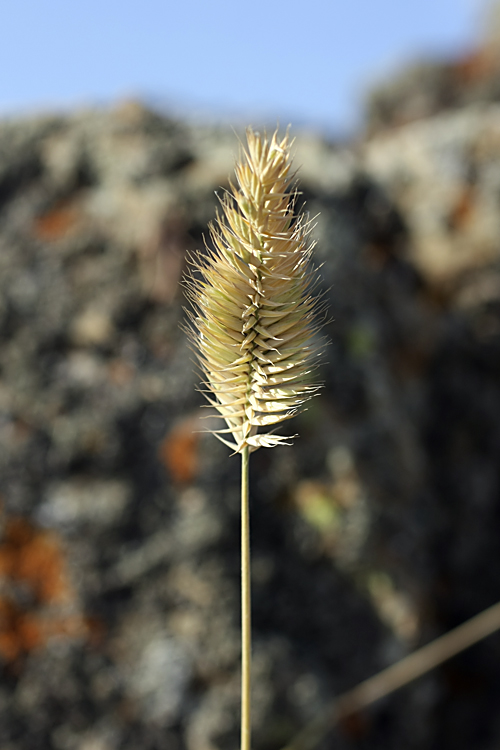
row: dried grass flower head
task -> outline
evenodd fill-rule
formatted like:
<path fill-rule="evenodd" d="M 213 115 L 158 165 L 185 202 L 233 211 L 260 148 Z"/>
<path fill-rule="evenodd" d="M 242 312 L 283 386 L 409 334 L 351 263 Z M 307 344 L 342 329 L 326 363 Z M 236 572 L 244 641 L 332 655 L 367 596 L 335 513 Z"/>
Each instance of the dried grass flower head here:
<path fill-rule="evenodd" d="M 193 307 L 188 330 L 203 372 L 207 398 L 228 426 L 212 432 L 224 443 L 238 453 L 248 446 L 250 450 L 286 443 L 287 437 L 273 433 L 276 425 L 294 416 L 320 387 L 312 383 L 310 375 L 322 347 L 317 335 L 320 306 L 314 293 L 318 275 L 309 263 L 313 245 L 308 240 L 310 225 L 307 215 L 295 211 L 297 193 L 291 189 L 293 177 L 288 133 L 280 140 L 277 130 L 270 139 L 248 129 L 247 146 L 236 166 L 236 182 L 221 200 L 222 212 L 210 228 L 213 248 L 196 255 L 187 283 L 188 295 Z"/>

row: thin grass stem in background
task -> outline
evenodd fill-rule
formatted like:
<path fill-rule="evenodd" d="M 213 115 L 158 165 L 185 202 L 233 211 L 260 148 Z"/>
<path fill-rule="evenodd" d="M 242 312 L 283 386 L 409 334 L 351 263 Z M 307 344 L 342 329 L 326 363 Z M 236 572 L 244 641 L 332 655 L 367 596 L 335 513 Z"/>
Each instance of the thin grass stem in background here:
<path fill-rule="evenodd" d="M 311 750 L 343 719 L 370 705 L 430 671 L 452 657 L 500 629 L 500 602 L 499 602 L 452 630 L 428 644 L 338 697 L 329 708 L 302 730 L 283 750 Z"/>

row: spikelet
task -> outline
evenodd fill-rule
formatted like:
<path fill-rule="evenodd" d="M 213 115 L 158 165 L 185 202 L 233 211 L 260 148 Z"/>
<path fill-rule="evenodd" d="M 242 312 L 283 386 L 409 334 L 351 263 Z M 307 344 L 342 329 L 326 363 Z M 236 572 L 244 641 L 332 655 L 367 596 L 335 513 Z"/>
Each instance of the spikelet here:
<path fill-rule="evenodd" d="M 279 140 L 276 131 L 270 140 L 248 129 L 246 150 L 236 167 L 236 183 L 221 201 L 222 213 L 209 228 L 214 248 L 204 256 L 198 252 L 193 262 L 194 267 L 187 281 L 188 296 L 193 306 L 188 331 L 204 375 L 207 399 L 227 424 L 227 428 L 212 431 L 218 438 L 236 452 L 240 452 L 247 446 L 253 451 L 260 447 L 272 447 L 286 442 L 285 436 L 273 434 L 271 427 L 294 416 L 319 387 L 310 383 L 310 374 L 322 345 L 316 340 L 318 303 L 313 293 L 316 280 L 309 264 L 312 247 L 308 242 L 310 226 L 306 215 L 293 213 L 296 195 L 289 192 L 292 178 L 289 135 Z"/>

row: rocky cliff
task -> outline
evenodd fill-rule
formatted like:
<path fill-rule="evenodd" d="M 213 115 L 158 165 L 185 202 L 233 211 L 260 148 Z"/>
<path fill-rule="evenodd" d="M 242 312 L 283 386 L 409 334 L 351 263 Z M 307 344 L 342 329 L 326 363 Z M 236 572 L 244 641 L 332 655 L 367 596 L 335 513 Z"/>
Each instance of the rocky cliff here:
<path fill-rule="evenodd" d="M 0 123 L 0 490 L 1 494 L 0 589 L 0 746 L 4 750 L 228 750 L 238 743 L 239 639 L 239 463 L 214 438 L 199 432 L 202 401 L 184 335 L 180 282 L 188 251 L 200 247 L 217 203 L 215 192 L 227 185 L 239 144 L 232 130 L 179 123 L 132 102 L 107 109 Z M 258 451 L 252 458 L 255 749 L 277 750 L 342 691 L 500 599 L 500 111 L 491 84 L 469 101 L 465 95 L 414 116 L 378 118 L 369 136 L 351 146 L 339 146 L 297 133 L 296 152 L 302 198 L 316 221 L 317 253 L 330 312 L 323 392 L 295 422 L 295 446 Z M 500 636 L 493 637 L 339 728 L 323 742 L 325 748 L 490 750 L 500 742 L 498 715 Z"/>

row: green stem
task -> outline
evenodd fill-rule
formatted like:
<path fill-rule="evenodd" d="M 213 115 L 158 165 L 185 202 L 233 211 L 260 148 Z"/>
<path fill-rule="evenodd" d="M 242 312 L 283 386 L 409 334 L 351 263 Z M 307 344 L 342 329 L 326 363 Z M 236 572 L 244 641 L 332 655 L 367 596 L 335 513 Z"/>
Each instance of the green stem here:
<path fill-rule="evenodd" d="M 249 504 L 249 449 L 247 445 L 242 451 L 241 500 L 241 597 L 242 631 L 242 674 L 241 697 L 241 750 L 250 750 L 251 744 L 251 615 L 250 551 Z"/>

